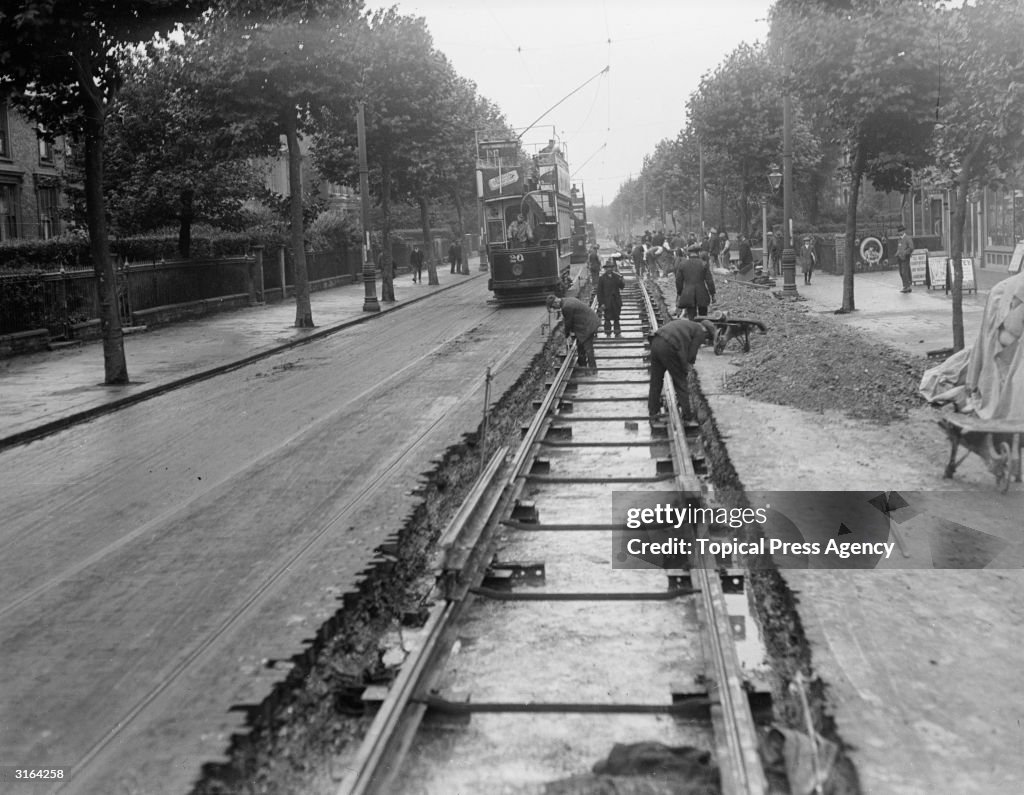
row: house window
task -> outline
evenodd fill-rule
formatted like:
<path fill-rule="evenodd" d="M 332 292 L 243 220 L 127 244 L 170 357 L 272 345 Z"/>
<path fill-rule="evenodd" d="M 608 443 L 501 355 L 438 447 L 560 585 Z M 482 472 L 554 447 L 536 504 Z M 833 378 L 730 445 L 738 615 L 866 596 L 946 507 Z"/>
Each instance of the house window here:
<path fill-rule="evenodd" d="M 18 237 L 17 208 L 18 210 L 19 189 L 17 185 L 0 183 L 0 240 L 13 239 Z"/>
<path fill-rule="evenodd" d="M 996 190 L 989 194 L 989 200 L 986 204 L 986 226 L 988 238 L 987 242 L 988 246 L 995 246 L 1012 247 L 1014 243 L 1013 227 L 1014 207 L 1014 190 Z"/>
<path fill-rule="evenodd" d="M 39 227 L 39 238 L 48 239 L 59 234 L 58 197 L 56 187 L 38 187 L 37 192 Z"/>
<path fill-rule="evenodd" d="M 41 163 L 53 163 L 53 143 L 45 138 L 45 130 L 41 125 L 37 127 L 37 135 L 39 155 L 39 159 Z"/>
<path fill-rule="evenodd" d="M 9 134 L 7 106 L 0 102 L 0 157 L 8 159 L 11 158 Z"/>

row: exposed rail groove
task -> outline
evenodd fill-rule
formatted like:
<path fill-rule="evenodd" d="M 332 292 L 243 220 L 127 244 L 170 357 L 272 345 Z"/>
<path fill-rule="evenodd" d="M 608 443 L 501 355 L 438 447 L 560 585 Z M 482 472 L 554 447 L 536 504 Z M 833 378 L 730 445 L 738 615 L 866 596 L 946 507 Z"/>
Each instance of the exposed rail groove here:
<path fill-rule="evenodd" d="M 513 457 L 504 463 L 493 459 L 472 493 L 486 507 L 461 510 L 444 534 L 444 560 L 439 563 L 434 609 L 418 649 L 411 652 L 373 722 L 337 794 L 401 792 L 401 770 L 428 710 L 447 715 L 527 714 L 551 716 L 552 721 L 571 714 L 656 715 L 692 718 L 712 729 L 723 792 L 729 795 L 766 793 L 767 783 L 760 763 L 756 732 L 741 673 L 721 585 L 714 561 L 690 559 L 691 573 L 665 570 L 669 586 L 664 590 L 517 588 L 516 577 L 544 579 L 544 563 L 494 565 L 499 545 L 505 555 L 517 542 L 544 532 L 546 539 L 577 538 L 586 533 L 608 536 L 619 526 L 598 518 L 604 511 L 592 510 L 583 521 L 562 521 L 557 504 L 550 506 L 552 521 L 542 521 L 545 490 L 555 486 L 574 491 L 575 505 L 594 501 L 592 486 L 650 487 L 696 495 L 704 493 L 687 441 L 690 432 L 679 416 L 671 383 L 666 383 L 664 401 L 669 408 L 667 424 L 648 427 L 648 416 L 629 412 L 626 402 L 640 403 L 646 409 L 647 332 L 658 329 L 657 316 L 644 286 L 630 279 L 624 292 L 623 339 L 607 340 L 598 351 L 599 377 L 574 378 L 575 349 L 570 349 Z M 691 604 L 701 626 L 704 661 L 696 681 L 707 680 L 706 693 L 696 687 L 653 697 L 651 702 L 625 697 L 605 703 L 602 699 L 565 701 L 524 695 L 521 699 L 486 698 L 487 674 L 472 682 L 486 693 L 478 700 L 447 698 L 437 692 L 443 678 L 459 675 L 472 665 L 462 658 L 452 674 L 446 672 L 463 623 L 476 614 L 476 633 L 489 603 L 510 603 L 490 610 L 529 610 L 530 603 L 581 603 L 588 602 L 633 605 L 664 603 L 669 616 L 683 621 L 684 605 Z M 637 470 L 657 464 L 655 475 L 617 471 L 598 476 L 571 472 L 575 459 L 536 462 L 538 453 L 600 457 L 600 447 L 612 461 L 634 447 L 641 453 L 627 465 Z M 557 624 L 546 631 L 556 637 L 550 660 L 573 651 L 557 642 Z M 580 414 L 574 409 L 589 405 L 612 413 Z M 500 663 L 514 652 L 484 650 Z M 643 375 L 625 381 L 614 374 L 627 369 Z M 661 456 L 671 453 L 672 472 L 663 472 Z M 633 366 L 608 365 L 605 361 L 632 358 Z M 557 621 L 546 612 L 536 619 L 541 624 Z M 552 475 L 547 473 L 557 464 L 571 471 Z M 631 396 L 620 394 L 625 386 L 641 389 Z M 572 636 L 585 634 L 586 627 L 573 626 Z M 642 612 L 633 626 L 643 634 Z M 558 692 L 573 690 L 573 682 L 566 682 Z M 485 586 L 484 581 L 503 583 L 506 587 Z M 634 351 L 630 358 L 617 352 L 628 348 Z M 556 558 L 555 566 L 573 562 Z M 707 535 L 707 526 L 693 530 Z"/>

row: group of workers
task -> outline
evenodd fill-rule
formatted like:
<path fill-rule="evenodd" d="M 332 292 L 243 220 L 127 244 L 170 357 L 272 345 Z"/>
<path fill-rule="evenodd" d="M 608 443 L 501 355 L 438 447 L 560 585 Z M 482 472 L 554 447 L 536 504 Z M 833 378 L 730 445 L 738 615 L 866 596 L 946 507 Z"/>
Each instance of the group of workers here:
<path fill-rule="evenodd" d="M 684 424 L 693 424 L 695 418 L 689 397 L 688 372 L 694 366 L 700 346 L 714 341 L 716 326 L 705 317 L 715 296 L 714 280 L 706 260 L 700 257 L 700 245 L 691 245 L 675 264 L 677 318 L 662 325 L 650 338 L 650 381 L 647 402 L 651 424 L 664 422 L 666 416 L 662 409 L 662 393 L 666 372 L 671 378 Z M 583 377 L 597 375 L 594 342 L 603 325 L 605 337 L 621 337 L 620 315 L 622 306 L 621 291 L 626 284 L 616 265 L 627 257 L 620 254 L 606 259 L 595 284 L 598 312 L 579 299 L 551 294 L 547 298 L 548 310 L 561 312 L 566 340 L 575 336 L 579 371 Z M 600 262 L 594 245 L 587 257 L 593 282 L 594 262 Z M 640 278 L 647 272 L 637 267 Z"/>

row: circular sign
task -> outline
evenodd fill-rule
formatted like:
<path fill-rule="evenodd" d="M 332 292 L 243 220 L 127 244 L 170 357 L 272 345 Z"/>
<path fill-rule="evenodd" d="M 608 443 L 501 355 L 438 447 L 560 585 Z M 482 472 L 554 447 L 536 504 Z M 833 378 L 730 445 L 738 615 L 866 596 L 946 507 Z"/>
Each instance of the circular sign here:
<path fill-rule="evenodd" d="M 875 237 L 865 237 L 861 243 L 860 248 L 860 253 L 863 260 L 871 265 L 875 265 L 881 260 L 883 248 L 881 241 Z"/>

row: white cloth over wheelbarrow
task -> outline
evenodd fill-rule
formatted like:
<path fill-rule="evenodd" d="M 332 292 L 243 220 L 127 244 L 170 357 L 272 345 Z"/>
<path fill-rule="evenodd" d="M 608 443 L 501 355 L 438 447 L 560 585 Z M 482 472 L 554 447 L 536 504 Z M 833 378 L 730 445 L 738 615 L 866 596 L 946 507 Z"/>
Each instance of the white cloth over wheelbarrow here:
<path fill-rule="evenodd" d="M 999 283 L 990 291 L 978 336 L 973 346 L 955 354 L 941 364 L 925 372 L 918 390 L 928 402 L 940 404 L 952 402 L 959 411 L 987 420 L 996 419 L 1024 420 L 1024 271 Z"/>

